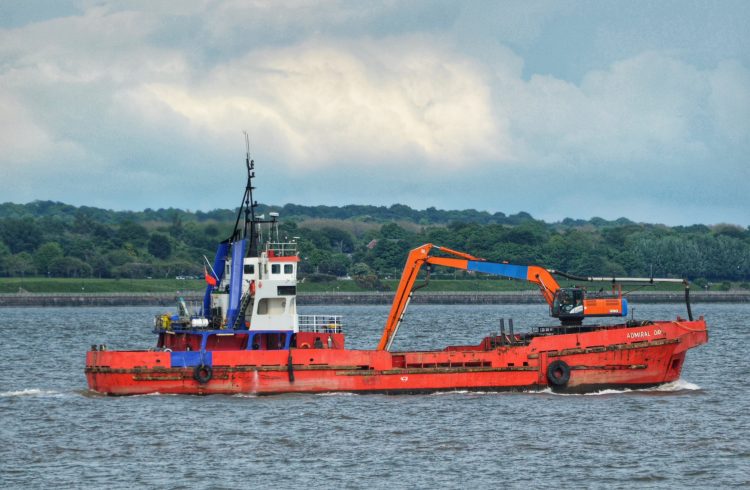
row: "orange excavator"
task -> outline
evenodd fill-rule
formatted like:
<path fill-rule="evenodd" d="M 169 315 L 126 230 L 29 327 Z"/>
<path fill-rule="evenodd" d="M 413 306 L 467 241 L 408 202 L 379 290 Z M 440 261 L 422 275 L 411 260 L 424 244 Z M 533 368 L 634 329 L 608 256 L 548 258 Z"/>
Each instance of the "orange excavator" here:
<path fill-rule="evenodd" d="M 687 301 L 688 289 L 687 282 L 681 279 L 627 278 L 607 277 L 581 277 L 533 265 L 523 266 L 504 263 L 493 263 L 469 254 L 430 244 L 425 244 L 411 251 L 407 259 L 384 330 L 376 350 L 390 350 L 391 346 L 412 296 L 413 292 L 427 285 L 427 282 L 414 287 L 420 269 L 426 264 L 430 266 L 436 265 L 523 280 L 537 284 L 550 309 L 550 315 L 560 320 L 563 326 L 580 325 L 585 317 L 627 317 L 628 309 L 627 299 L 623 298 L 619 283 L 626 282 L 652 284 L 658 282 L 685 283 Z M 562 288 L 552 275 L 558 275 L 578 281 L 591 281 L 610 282 L 613 286 L 613 294 L 606 297 L 586 297 L 586 290 L 578 286 Z M 433 251 L 440 252 L 446 256 L 432 255 Z"/>

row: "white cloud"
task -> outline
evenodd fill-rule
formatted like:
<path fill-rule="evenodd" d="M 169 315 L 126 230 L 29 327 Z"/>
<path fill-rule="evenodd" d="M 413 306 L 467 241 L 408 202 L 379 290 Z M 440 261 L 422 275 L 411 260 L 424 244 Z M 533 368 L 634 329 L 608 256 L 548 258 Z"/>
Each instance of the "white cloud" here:
<path fill-rule="evenodd" d="M 512 122 L 514 141 L 523 148 L 524 160 L 549 163 L 602 164 L 616 163 L 629 165 L 650 164 L 656 161 L 669 165 L 706 158 L 711 151 L 705 130 L 715 123 L 706 114 L 711 93 L 710 82 L 714 72 L 700 70 L 682 61 L 657 53 L 645 53 L 636 57 L 616 62 L 606 69 L 589 72 L 578 85 L 549 76 L 535 75 L 527 82 L 514 76 L 500 78 L 498 84 L 502 97 L 498 105 Z"/>
<path fill-rule="evenodd" d="M 26 163 L 37 159 L 44 154 L 43 148 L 50 145 L 50 139 L 48 134 L 31 120 L 23 105 L 7 95 L 0 94 L 0 147 L 3 153 L 2 159 L 8 162 Z"/>
<path fill-rule="evenodd" d="M 205 159 L 221 160 L 239 146 L 241 129 L 249 130 L 254 152 L 300 179 L 319 169 L 323 183 L 346 166 L 370 180 L 388 180 L 372 188 L 392 190 L 404 179 L 404 194 L 387 199 L 405 201 L 418 190 L 410 181 L 435 179 L 443 183 L 439 194 L 449 194 L 449 187 L 464 185 L 461 199 L 475 198 L 478 207 L 495 192 L 496 180 L 520 175 L 537 185 L 558 186 L 550 167 L 564 167 L 568 181 L 595 190 L 610 169 L 638 176 L 645 171 L 687 175 L 705 185 L 706 193 L 741 195 L 747 194 L 746 164 L 750 133 L 750 73 L 745 62 L 732 60 L 698 63 L 684 51 L 622 51 L 619 58 L 581 64 L 589 71 L 566 79 L 561 73 L 529 74 L 523 54 L 561 9 L 572 19 L 576 7 L 523 7 L 462 10 L 454 5 L 332 2 L 198 2 L 184 10 L 181 3 L 93 3 L 79 16 L 63 17 L 0 31 L 0 169 L 20 188 L 38 192 L 40 199 L 53 194 L 39 186 L 38 174 L 46 170 L 79 190 L 94 187 L 103 194 L 128 194 L 118 182 L 156 181 L 160 173 L 195 182 Z M 507 13 L 497 34 L 495 18 Z M 420 26 L 420 15 L 433 24 Z M 404 7 L 416 17 L 401 16 Z M 430 202 L 432 195 L 412 198 Z M 113 183 L 100 184 L 109 175 Z"/>
<path fill-rule="evenodd" d="M 656 157 L 666 164 L 708 157 L 712 150 L 709 136 L 741 144 L 747 132 L 748 70 L 736 62 L 726 62 L 714 70 L 701 70 L 668 54 L 648 52 L 587 73 L 578 85 L 546 74 L 522 78 L 523 59 L 500 44 L 491 51 L 492 59 L 478 59 L 435 35 L 402 35 L 377 39 L 362 37 L 348 39 L 313 36 L 291 45 L 247 46 L 242 56 L 211 64 L 196 64 L 192 53 L 168 40 L 169 8 L 121 11 L 107 5 L 88 9 L 84 15 L 56 19 L 0 33 L 0 57 L 10 61 L 0 73 L 0 83 L 14 93 L 19 122 L 14 130 L 19 140 L 39 140 L 39 131 L 56 140 L 66 139 L 60 128 L 70 127 L 69 108 L 83 87 L 92 89 L 92 98 L 109 105 L 93 110 L 93 116 L 111 120 L 126 114 L 131 125 L 142 119 L 149 131 L 179 121 L 187 134 L 235 135 L 241 129 L 248 129 L 255 139 L 296 167 L 319 168 L 345 162 L 352 165 L 407 161 L 448 170 L 475 167 L 491 162 L 543 165 L 563 162 L 583 165 L 652 162 Z M 291 26 L 340 25 L 379 16 L 394 9 L 391 4 L 375 8 L 332 8 L 304 2 L 273 8 L 262 2 L 249 8 L 242 1 L 193 6 L 208 15 L 206 25 L 200 31 L 221 42 L 222 25 L 227 33 L 247 23 Z M 48 94 L 38 104 L 34 99 L 38 93 Z M 53 99 L 59 108 L 44 107 Z M 42 112 L 52 117 L 43 123 Z"/>
<path fill-rule="evenodd" d="M 167 80 L 185 77 L 186 64 L 180 52 L 174 49 L 150 45 L 150 36 L 157 30 L 158 20 L 137 12 L 110 12 L 96 7 L 79 16 L 62 17 L 11 29 L 0 29 L 0 146 L 0 163 L 5 175 L 15 178 L 17 184 L 30 188 L 34 185 L 36 176 L 43 172 L 91 175 L 95 167 L 107 167 L 117 162 L 118 155 L 100 151 L 100 138 L 104 129 L 129 124 L 138 124 L 137 120 L 123 121 L 116 101 L 121 92 L 145 79 L 157 78 Z"/>
<path fill-rule="evenodd" d="M 22 170 L 26 172 L 44 169 L 47 161 L 51 161 L 57 158 L 80 158 L 85 154 L 85 150 L 76 143 L 62 138 L 58 138 L 40 123 L 36 121 L 22 103 L 7 95 L 0 93 L 0 147 L 2 151 L 0 158 L 0 166 L 5 176 Z"/>
<path fill-rule="evenodd" d="M 425 164 L 458 167 L 482 160 L 509 158 L 509 142 L 502 126 L 493 119 L 490 104 L 490 89 L 481 66 L 452 52 L 446 44 L 422 37 L 402 37 L 382 41 L 362 40 L 345 43 L 315 40 L 291 47 L 258 49 L 239 59 L 218 66 L 196 84 L 147 84 L 135 97 L 148 105 L 158 100 L 206 131 L 235 133 L 239 123 L 256 133 L 269 134 L 281 152 L 298 166 L 323 166 L 345 161 L 364 164 L 391 159 L 417 159 Z"/>
<path fill-rule="evenodd" d="M 10 30 L 0 30 L 0 57 L 6 61 L 11 60 L 4 71 L 4 83 L 11 84 L 28 81 L 32 75 L 40 78 L 39 83 L 88 84 L 103 81 L 114 84 L 125 83 L 144 76 L 152 76 L 156 73 L 180 75 L 180 63 L 171 63 L 159 54 L 161 50 L 149 43 L 149 38 L 159 27 L 158 19 L 136 12 L 119 12 L 111 13 L 99 8 L 87 11 L 84 15 L 58 18 Z"/>
<path fill-rule="evenodd" d="M 746 150 L 750 142 L 750 70 L 735 61 L 723 61 L 710 75 L 709 80 L 711 91 L 709 99 L 709 105 L 716 130 L 722 134 L 732 143 Z"/>

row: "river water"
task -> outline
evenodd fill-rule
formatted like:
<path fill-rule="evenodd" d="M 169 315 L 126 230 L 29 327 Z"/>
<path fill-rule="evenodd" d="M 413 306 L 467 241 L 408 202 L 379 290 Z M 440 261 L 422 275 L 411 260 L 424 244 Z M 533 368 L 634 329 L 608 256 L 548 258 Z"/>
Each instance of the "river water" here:
<path fill-rule="evenodd" d="M 588 395 L 559 395 L 551 393 L 455 393 L 397 396 L 336 394 L 332 395 L 230 396 L 172 396 L 102 397 L 87 392 L 84 371 L 85 351 L 93 344 L 106 343 L 110 349 L 147 348 L 155 342 L 149 328 L 154 314 L 165 312 L 161 307 L 0 309 L 4 369 L 0 383 L 0 487 L 5 488 L 392 488 L 538 488 L 729 487 L 750 485 L 750 409 L 748 349 L 750 345 L 750 304 L 696 304 L 693 311 L 708 318 L 710 342 L 689 352 L 680 382 L 647 391 L 612 391 Z M 396 340 L 395 349 L 439 349 L 450 343 L 474 343 L 497 327 L 499 317 L 514 318 L 517 331 L 549 323 L 541 305 L 483 306 L 412 305 Z M 303 307 L 301 314 L 344 314 L 349 348 L 374 348 L 387 313 L 387 306 Z M 684 312 L 681 305 L 635 305 L 635 318 L 671 319 Z"/>

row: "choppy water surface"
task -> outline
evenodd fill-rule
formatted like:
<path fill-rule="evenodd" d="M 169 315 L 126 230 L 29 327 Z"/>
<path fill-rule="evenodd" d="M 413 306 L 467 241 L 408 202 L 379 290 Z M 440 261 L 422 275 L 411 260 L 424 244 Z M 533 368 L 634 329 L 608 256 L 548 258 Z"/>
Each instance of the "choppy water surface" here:
<path fill-rule="evenodd" d="M 112 398 L 87 393 L 83 358 L 91 344 L 105 343 L 112 349 L 151 347 L 150 319 L 164 308 L 70 308 L 0 309 L 4 369 L 0 381 L 0 486 L 4 488 L 83 487 L 247 488 L 562 487 L 721 487 L 750 485 L 750 407 L 748 358 L 750 305 L 695 305 L 694 311 L 709 318 L 710 343 L 689 352 L 681 382 L 654 390 L 564 396 L 550 393 L 451 393 L 415 396 L 352 395 L 214 396 L 147 396 Z M 517 329 L 549 322 L 540 306 L 416 306 L 410 308 L 395 347 L 399 349 L 439 348 L 449 343 L 476 342 L 489 331 L 496 331 L 498 317 L 514 317 Z M 307 307 L 302 313 L 344 313 L 350 348 L 371 348 L 376 344 L 387 313 L 385 306 Z M 683 310 L 679 305 L 636 305 L 636 317 L 670 319 Z"/>

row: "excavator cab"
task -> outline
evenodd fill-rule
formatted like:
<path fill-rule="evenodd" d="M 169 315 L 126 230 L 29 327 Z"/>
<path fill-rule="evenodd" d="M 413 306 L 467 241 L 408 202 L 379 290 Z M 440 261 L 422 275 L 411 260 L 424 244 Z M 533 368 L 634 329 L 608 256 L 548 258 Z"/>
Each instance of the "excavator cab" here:
<path fill-rule="evenodd" d="M 584 317 L 584 290 L 578 287 L 572 287 L 568 288 L 561 288 L 555 293 L 553 301 L 550 307 L 551 316 L 558 318 L 565 324 L 580 324 Z"/>

